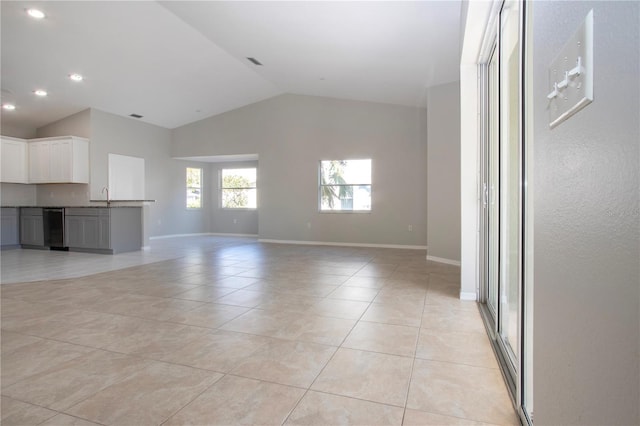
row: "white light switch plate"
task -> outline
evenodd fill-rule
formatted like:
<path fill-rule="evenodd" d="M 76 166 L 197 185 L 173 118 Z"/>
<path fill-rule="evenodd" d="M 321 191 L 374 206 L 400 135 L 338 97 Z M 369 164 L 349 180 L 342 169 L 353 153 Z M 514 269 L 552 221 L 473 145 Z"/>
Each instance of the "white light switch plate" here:
<path fill-rule="evenodd" d="M 550 127 L 554 128 L 593 101 L 593 10 L 591 10 L 580 27 L 567 42 L 563 47 L 561 51 L 552 63 L 549 70 L 549 85 L 548 90 L 550 120 Z M 579 64 L 581 70 L 576 73 Z M 567 75 L 573 71 L 573 75 Z M 581 59 L 578 65 L 578 58 Z"/>

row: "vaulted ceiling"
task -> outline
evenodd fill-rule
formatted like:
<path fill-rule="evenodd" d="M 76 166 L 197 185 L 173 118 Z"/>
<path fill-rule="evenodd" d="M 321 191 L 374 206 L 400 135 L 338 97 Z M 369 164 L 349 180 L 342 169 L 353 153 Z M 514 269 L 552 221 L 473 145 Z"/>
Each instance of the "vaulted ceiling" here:
<path fill-rule="evenodd" d="M 459 79 L 460 0 L 448 1 L 329 2 L 141 1 L 89 1 L 1 2 L 1 77 L 2 103 L 15 103 L 15 111 L 2 110 L 2 124 L 15 127 L 36 128 L 90 107 L 123 116 L 138 114 L 143 116 L 140 120 L 170 129 L 284 93 L 312 95 L 414 106 L 425 106 L 425 88 Z M 34 20 L 25 11 L 33 6 L 47 14 L 44 19 Z M 83 74 L 84 81 L 75 82 L 67 78 L 73 73 Z M 47 90 L 47 96 L 40 97 L 33 94 L 36 89 Z M 263 65 L 254 65 L 246 58 L 254 58 Z"/>

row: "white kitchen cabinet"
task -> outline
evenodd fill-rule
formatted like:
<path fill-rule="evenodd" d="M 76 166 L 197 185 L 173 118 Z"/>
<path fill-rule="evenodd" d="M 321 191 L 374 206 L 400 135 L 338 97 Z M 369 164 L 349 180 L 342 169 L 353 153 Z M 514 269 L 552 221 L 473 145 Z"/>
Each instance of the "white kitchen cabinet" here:
<path fill-rule="evenodd" d="M 72 174 L 73 168 L 72 164 L 73 158 L 73 150 L 72 141 L 68 140 L 58 141 L 50 141 L 50 181 L 55 182 L 72 182 Z"/>
<path fill-rule="evenodd" d="M 29 183 L 89 183 L 89 140 L 70 136 L 65 137 L 34 139 L 29 141 Z"/>
<path fill-rule="evenodd" d="M 1 141 L 0 155 L 1 159 L 1 174 L 0 181 L 10 183 L 28 183 L 27 141 L 21 139 L 6 137 L 2 136 Z"/>
<path fill-rule="evenodd" d="M 50 143 L 46 140 L 41 142 L 29 142 L 29 147 L 28 151 L 29 155 L 29 183 L 48 183 L 50 175 Z"/>

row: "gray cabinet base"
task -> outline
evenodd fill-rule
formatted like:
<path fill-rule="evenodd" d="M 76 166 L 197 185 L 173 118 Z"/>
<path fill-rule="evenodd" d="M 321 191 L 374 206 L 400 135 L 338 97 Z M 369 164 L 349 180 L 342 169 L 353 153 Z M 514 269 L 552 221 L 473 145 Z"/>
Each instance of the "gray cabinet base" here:
<path fill-rule="evenodd" d="M 81 248 L 69 247 L 69 251 L 72 252 L 92 253 L 97 254 L 116 254 L 116 252 L 112 249 L 103 249 L 85 248 Z"/>
<path fill-rule="evenodd" d="M 114 254 L 140 250 L 142 246 L 142 209 L 138 207 L 128 208 L 66 208 L 66 241 L 69 247 L 69 251 L 104 254 Z"/>
<path fill-rule="evenodd" d="M 50 250 L 50 248 L 46 246 L 34 245 L 25 244 L 21 244 L 20 247 L 23 249 L 29 249 L 46 250 Z"/>

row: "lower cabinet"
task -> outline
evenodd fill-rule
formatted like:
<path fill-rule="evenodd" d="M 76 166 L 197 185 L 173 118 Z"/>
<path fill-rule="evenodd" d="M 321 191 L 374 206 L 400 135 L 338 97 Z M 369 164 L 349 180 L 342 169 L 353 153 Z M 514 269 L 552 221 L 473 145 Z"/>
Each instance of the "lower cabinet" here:
<path fill-rule="evenodd" d="M 44 248 L 44 237 L 43 214 L 42 208 L 20 208 L 20 244 L 24 246 Z"/>
<path fill-rule="evenodd" d="M 1 245 L 2 248 L 16 248 L 20 243 L 19 234 L 19 219 L 18 208 L 5 208 L 7 207 L 1 209 L 0 217 L 1 227 L 0 231 Z"/>
<path fill-rule="evenodd" d="M 142 227 L 141 208 L 65 208 L 65 226 L 66 244 L 70 250 L 113 254 L 121 252 L 139 250 L 142 245 Z"/>
<path fill-rule="evenodd" d="M 67 214 L 65 218 L 66 241 L 66 245 L 71 248 L 106 249 L 110 249 L 109 238 L 109 218 L 108 214 L 104 216 L 99 216 L 85 215 L 79 216 Z"/>

